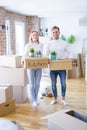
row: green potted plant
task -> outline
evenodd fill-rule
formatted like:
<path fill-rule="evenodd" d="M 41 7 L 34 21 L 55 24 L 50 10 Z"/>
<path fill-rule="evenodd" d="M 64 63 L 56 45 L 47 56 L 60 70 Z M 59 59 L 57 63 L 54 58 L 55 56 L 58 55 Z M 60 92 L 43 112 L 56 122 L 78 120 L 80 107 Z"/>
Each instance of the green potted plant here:
<path fill-rule="evenodd" d="M 51 60 L 56 60 L 56 55 L 57 55 L 56 51 L 51 51 Z"/>
<path fill-rule="evenodd" d="M 32 57 L 34 57 L 34 48 L 30 48 L 29 52 L 29 56 Z"/>
<path fill-rule="evenodd" d="M 36 57 L 41 57 L 42 55 L 41 51 L 40 50 L 36 52 Z"/>
<path fill-rule="evenodd" d="M 75 36 L 74 35 L 70 35 L 67 39 L 67 42 L 71 44 L 73 44 L 75 40 Z"/>

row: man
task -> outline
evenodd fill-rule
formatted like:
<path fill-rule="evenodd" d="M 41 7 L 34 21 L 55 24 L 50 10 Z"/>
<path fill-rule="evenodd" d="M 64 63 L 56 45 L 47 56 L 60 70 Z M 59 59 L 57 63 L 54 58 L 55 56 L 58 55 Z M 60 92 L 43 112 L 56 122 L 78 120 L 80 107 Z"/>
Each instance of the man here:
<path fill-rule="evenodd" d="M 60 31 L 59 27 L 55 26 L 52 28 L 52 33 L 53 39 L 48 45 L 46 49 L 46 55 L 50 55 L 51 51 L 55 51 L 57 54 L 57 59 L 71 58 L 69 56 L 68 58 L 69 54 L 67 50 L 68 43 L 67 43 L 64 41 L 60 39 L 59 40 Z M 57 96 L 58 98 L 57 92 L 57 88 L 56 83 L 57 85 L 57 77 L 59 74 L 61 86 L 61 95 L 62 97 L 61 104 L 66 105 L 68 104 L 65 99 L 66 89 L 66 70 L 51 70 L 50 73 L 51 82 L 52 86 L 53 95 L 54 97 L 52 101 L 51 100 L 51 104 L 53 104 L 57 103 Z"/>

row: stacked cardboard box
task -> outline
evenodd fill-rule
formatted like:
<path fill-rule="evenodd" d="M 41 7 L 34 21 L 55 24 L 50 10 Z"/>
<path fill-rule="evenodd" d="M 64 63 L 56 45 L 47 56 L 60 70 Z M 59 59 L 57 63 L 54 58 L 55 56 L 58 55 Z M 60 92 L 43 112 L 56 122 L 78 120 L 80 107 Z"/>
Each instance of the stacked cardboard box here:
<path fill-rule="evenodd" d="M 21 85 L 17 86 L 13 86 L 13 96 L 16 100 L 16 103 L 21 103 L 25 102 L 28 97 L 27 92 L 27 85 L 23 86 L 19 86 Z"/>
<path fill-rule="evenodd" d="M 77 59 L 74 59 L 74 64 L 73 62 L 72 70 L 68 70 L 68 78 L 76 78 L 83 77 L 84 76 L 83 71 L 83 60 L 82 56 L 83 58 L 82 54 L 78 54 L 78 55 Z"/>
<path fill-rule="evenodd" d="M 2 116 L 10 113 L 14 111 L 15 111 L 15 99 L 13 97 L 13 86 L 11 85 L 0 85 L 0 116 Z"/>
<path fill-rule="evenodd" d="M 12 84 L 13 88 L 13 98 L 15 98 L 17 104 L 18 103 L 23 103 L 27 98 L 27 87 L 28 81 L 27 76 L 26 69 L 22 68 L 21 65 L 21 56 L 5 56 L 0 56 L 0 59 L 2 59 L 2 57 L 3 57 L 4 61 L 2 60 L 0 62 L 1 62 L 0 65 L 0 84 Z"/>
<path fill-rule="evenodd" d="M 73 70 L 68 70 L 68 73 L 67 78 L 78 78 L 79 76 L 80 75 L 78 66 L 75 64 L 73 64 L 72 69 Z"/>
<path fill-rule="evenodd" d="M 5 102 L 7 101 L 13 97 L 13 89 L 12 85 L 0 85 L 0 103 Z"/>
<path fill-rule="evenodd" d="M 21 64 L 21 60 L 22 56 L 10 55 L 1 55 L 0 58 L 0 66 L 9 67 L 19 68 L 22 67 Z"/>
<path fill-rule="evenodd" d="M 85 69 L 85 80 L 87 84 L 87 55 L 86 53 L 86 58 Z"/>
<path fill-rule="evenodd" d="M 12 84 L 14 86 L 23 86 L 27 84 L 28 83 L 27 78 L 26 69 L 22 68 L 12 68 L 4 67 L 0 67 L 0 84 Z"/>

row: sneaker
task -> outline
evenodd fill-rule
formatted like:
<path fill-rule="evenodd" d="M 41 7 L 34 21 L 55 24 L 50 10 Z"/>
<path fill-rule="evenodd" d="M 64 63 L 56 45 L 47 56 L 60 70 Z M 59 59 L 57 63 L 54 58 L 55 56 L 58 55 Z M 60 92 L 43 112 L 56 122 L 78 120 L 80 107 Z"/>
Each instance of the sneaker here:
<path fill-rule="evenodd" d="M 33 107 L 36 107 L 37 105 L 38 104 L 34 101 L 32 104 Z"/>
<path fill-rule="evenodd" d="M 58 100 L 52 100 L 50 104 L 52 105 L 58 102 L 56 101 Z"/>
<path fill-rule="evenodd" d="M 65 106 L 68 105 L 68 102 L 64 101 L 66 100 L 61 100 L 61 104 Z"/>
<path fill-rule="evenodd" d="M 37 105 L 41 104 L 37 101 L 37 103 L 36 101 Z"/>

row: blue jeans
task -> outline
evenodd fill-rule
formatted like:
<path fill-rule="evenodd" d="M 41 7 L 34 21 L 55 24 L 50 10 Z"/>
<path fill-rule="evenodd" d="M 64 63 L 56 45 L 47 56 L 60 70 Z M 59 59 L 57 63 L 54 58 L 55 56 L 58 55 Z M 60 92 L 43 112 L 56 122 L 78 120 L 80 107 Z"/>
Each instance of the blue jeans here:
<path fill-rule="evenodd" d="M 50 71 L 50 75 L 52 87 L 53 94 L 54 98 L 57 98 L 58 94 L 57 96 L 57 84 L 56 86 L 57 82 L 57 77 L 59 74 L 61 86 L 61 93 L 62 97 L 65 97 L 66 89 L 66 70 L 52 70 L 54 71 Z"/>
<path fill-rule="evenodd" d="M 29 82 L 29 86 L 30 98 L 31 102 L 36 101 L 37 100 L 38 92 L 39 90 L 41 77 L 42 73 L 42 69 L 27 69 L 27 73 Z"/>

